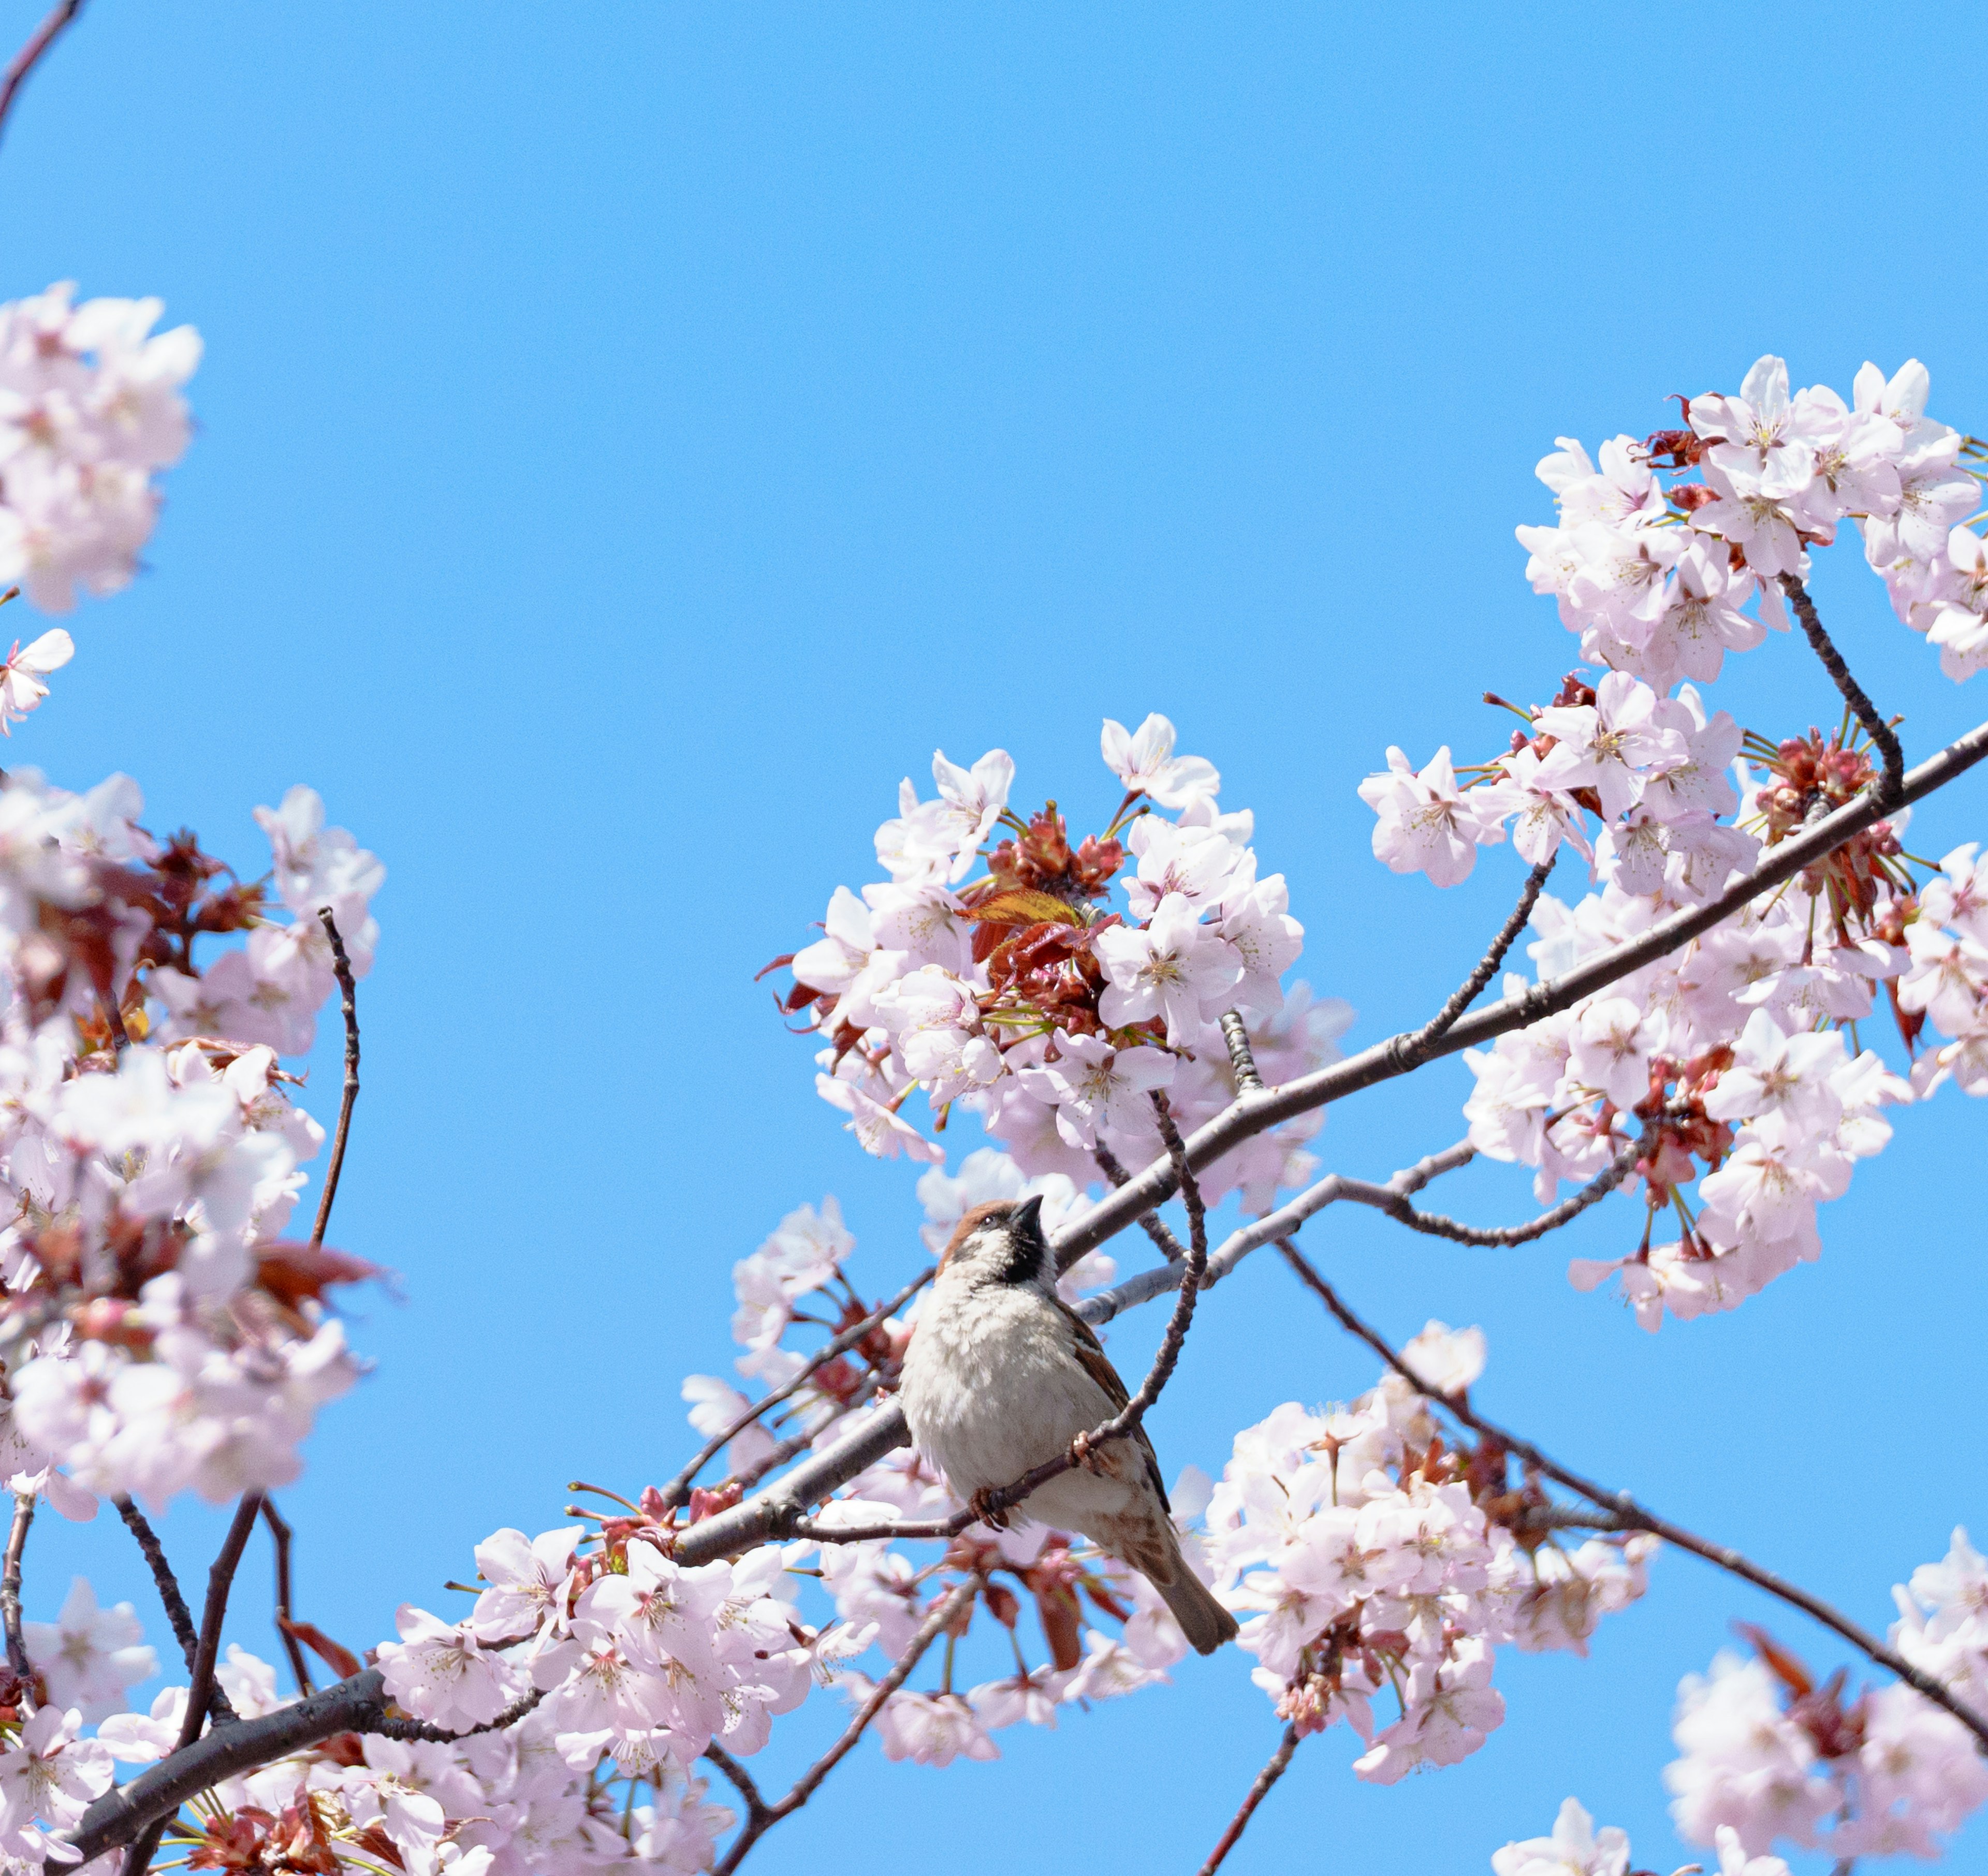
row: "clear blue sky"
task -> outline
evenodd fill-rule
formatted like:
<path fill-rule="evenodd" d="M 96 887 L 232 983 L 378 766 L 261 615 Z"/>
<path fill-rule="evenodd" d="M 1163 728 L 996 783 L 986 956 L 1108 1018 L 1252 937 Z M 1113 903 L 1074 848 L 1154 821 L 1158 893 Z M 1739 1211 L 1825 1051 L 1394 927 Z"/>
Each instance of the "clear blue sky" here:
<path fill-rule="evenodd" d="M 793 1204 L 836 1192 L 860 1238 L 859 1279 L 894 1287 L 918 1256 L 908 1174 L 858 1157 L 751 975 L 870 867 L 869 832 L 931 752 L 1013 751 L 1023 794 L 1109 810 L 1097 725 L 1164 708 L 1222 771 L 1310 933 L 1303 973 L 1360 1009 L 1359 1042 L 1425 1014 L 1460 976 L 1519 878 L 1507 853 L 1450 895 L 1379 872 L 1354 786 L 1387 745 L 1493 745 L 1482 689 L 1543 696 L 1574 648 L 1525 584 L 1512 526 L 1547 512 L 1530 468 L 1554 436 L 1655 428 L 1665 394 L 1732 385 L 1763 350 L 1844 390 L 1861 360 L 1927 360 L 1939 416 L 1988 430 L 1976 8 L 696 8 L 651 4 L 280 6 L 95 0 L 19 106 L 0 156 L 5 296 L 74 276 L 87 292 L 157 292 L 207 336 L 195 442 L 137 589 L 73 620 L 79 654 L 13 752 L 78 787 L 121 767 L 141 779 L 152 817 L 259 867 L 251 807 L 305 779 L 389 865 L 380 966 L 363 989 L 366 1083 L 335 1238 L 404 1273 L 407 1303 L 363 1302 L 353 1335 L 378 1372 L 325 1418 L 288 1510 L 301 1530 L 302 1612 L 356 1646 L 384 1637 L 404 1596 L 434 1605 L 489 1528 L 554 1523 L 570 1477 L 639 1487 L 686 1452 L 678 1377 L 729 1361 L 729 1267 Z M 1824 1216 L 1825 1257 L 1731 1317 L 1645 1336 L 1608 1303 L 1569 1291 L 1566 1257 L 1628 1248 L 1628 1220 L 1607 1207 L 1553 1243 L 1505 1254 L 1456 1249 L 1335 1216 L 1308 1234 L 1331 1272 L 1398 1337 L 1434 1315 L 1488 1329 L 1487 1409 L 1882 1626 L 1892 1584 L 1988 1512 L 1973 1399 L 1985 1330 L 1978 1168 L 1986 1110 L 1947 1091 Z M 1746 1616 L 1831 1665 L 1817 1633 L 1683 1557 L 1665 1558 L 1645 1604 L 1606 1625 L 1591 1659 L 1505 1660 L 1508 1723 L 1466 1766 L 1381 1791 L 1354 1783 L 1344 1732 L 1307 1746 L 1230 1867 L 1465 1871 L 1577 1793 L 1658 1868 L 1677 1863 L 1659 1783 L 1674 1688 Z M 1234 1653 L 1046 1735 L 1007 1732 L 1001 1764 L 924 1773 L 863 1752 L 752 1866 L 799 1873 L 848 1830 L 877 1868 L 942 1853 L 957 1873 L 1195 1868 L 1276 1737 Z M 1372 1373 L 1267 1262 L 1218 1293 L 1153 1424 L 1166 1463 L 1220 1466 L 1231 1431 L 1286 1398 L 1345 1398 Z M 1819 581 L 1839 641 L 1921 753 L 1988 713 L 1988 689 L 1949 686 L 1846 549 Z M 1335 1111 L 1323 1137 L 1331 1164 L 1374 1175 L 1456 1137 L 1466 1077 L 1454 1063 Z M 1838 713 L 1823 678 L 1780 640 L 1719 688 L 1729 708 L 1777 735 Z M 159 1619 L 119 1532 L 49 1533 L 30 1551 L 31 1615 L 49 1614 L 76 1567 Z M 1988 833 L 1988 783 L 1977 777 L 1922 812 L 1919 851 Z M 1459 1182 L 1456 1206 L 1487 1221 L 1524 1215 L 1523 1181 L 1485 1169 Z M 168 1537 L 197 1575 L 216 1523 L 189 1513 Z M 1988 1826 L 1976 1825 L 1950 1867 L 1988 1871 Z M 1114 1343 L 1134 1367 L 1158 1330 L 1137 1320 Z M 772 1755 L 793 1760 L 830 1720 L 826 1705 Z M 237 1633 L 273 1655 L 253 1595 Z"/>

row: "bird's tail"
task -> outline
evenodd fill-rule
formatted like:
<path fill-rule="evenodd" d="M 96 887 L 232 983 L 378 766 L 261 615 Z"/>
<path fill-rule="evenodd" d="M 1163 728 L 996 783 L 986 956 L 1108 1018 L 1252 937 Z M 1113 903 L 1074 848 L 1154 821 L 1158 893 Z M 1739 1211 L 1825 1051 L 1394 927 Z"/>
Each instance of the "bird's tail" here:
<path fill-rule="evenodd" d="M 1216 1600 L 1208 1587 L 1195 1576 L 1185 1559 L 1176 1556 L 1172 1582 L 1157 1586 L 1190 1644 L 1201 1655 L 1209 1655 L 1236 1637 L 1239 1628 L 1234 1616 Z"/>

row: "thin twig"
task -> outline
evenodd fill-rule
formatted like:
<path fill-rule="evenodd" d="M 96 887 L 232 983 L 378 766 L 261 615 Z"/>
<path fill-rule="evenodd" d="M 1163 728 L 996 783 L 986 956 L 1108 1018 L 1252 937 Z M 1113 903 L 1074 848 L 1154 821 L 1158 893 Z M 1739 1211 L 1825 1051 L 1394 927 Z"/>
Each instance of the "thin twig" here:
<path fill-rule="evenodd" d="M 35 1515 L 36 1499 L 32 1493 L 16 1494 L 14 1512 L 5 1552 L 4 1565 L 0 1565 L 0 1616 L 3 1616 L 8 1667 L 16 1678 L 25 1681 L 32 1671 L 22 1635 L 22 1558 L 28 1534 Z"/>
<path fill-rule="evenodd" d="M 1278 1748 L 1259 1773 L 1236 1813 L 1199 1873 L 1199 1876 L 1210 1876 L 1220 1866 L 1242 1834 L 1256 1810 L 1286 1769 L 1301 1738 L 1294 1724 L 1286 1727 Z"/>
<path fill-rule="evenodd" d="M 1791 602 L 1807 639 L 1824 668 L 1882 755 L 1883 779 L 1876 793 L 1888 806 L 1897 803 L 1903 796 L 1905 776 L 1902 749 L 1893 727 L 1884 719 L 1858 681 L 1822 624 L 1810 595 L 1796 573 L 1780 574 L 1780 585 Z"/>
<path fill-rule="evenodd" d="M 0 133 L 3 133 L 5 124 L 22 85 L 32 69 L 81 9 L 84 0 L 60 0 L 15 57 L 0 79 Z"/>
<path fill-rule="evenodd" d="M 445 1743 L 509 1728 L 533 1711 L 545 1696 L 545 1691 L 535 1688 L 489 1720 L 456 1730 L 419 1720 L 384 1714 L 352 1729 L 401 1740 Z"/>
<path fill-rule="evenodd" d="M 208 1587 L 191 1674 L 189 1698 L 178 1749 L 190 1745 L 199 1735 L 208 1696 L 211 1690 L 232 1582 L 245 1545 L 260 1511 L 262 1494 L 255 1490 L 243 1494 L 209 1572 Z"/>
<path fill-rule="evenodd" d="M 322 1195 L 309 1242 L 314 1249 L 321 1245 L 335 1200 L 347 1144 L 353 1111 L 360 1089 L 360 1033 L 356 1008 L 356 986 L 350 962 L 330 907 L 320 908 L 320 917 L 333 950 L 335 972 L 340 988 L 346 1039 L 345 1073 L 340 1112 Z"/>
<path fill-rule="evenodd" d="M 1821 1600 L 1749 1560 L 1733 1549 L 1710 1542 L 1640 1506 L 1627 1492 L 1614 1492 L 1555 1462 L 1534 1445 L 1486 1418 L 1471 1407 L 1464 1391 L 1447 1394 L 1420 1377 L 1385 1340 L 1354 1313 L 1313 1266 L 1287 1239 L 1279 1246 L 1295 1273 L 1347 1331 L 1364 1343 L 1419 1394 L 1442 1404 L 1465 1425 L 1508 1449 L 1537 1471 L 1616 1516 L 1621 1527 L 1648 1532 L 1712 1563 L 1807 1614 L 1961 1721 L 1988 1751 L 1988 1722 L 1955 1697 L 1941 1682 L 1917 1668 Z"/>
<path fill-rule="evenodd" d="M 719 1433 L 712 1436 L 662 1490 L 663 1506 L 671 1509 L 688 1502 L 695 1477 L 733 1439 L 766 1412 L 793 1396 L 820 1367 L 852 1348 L 904 1305 L 937 1273 L 935 1266 L 924 1269 L 894 1297 L 837 1335 L 812 1356 L 796 1374 L 742 1412 Z"/>
<path fill-rule="evenodd" d="M 1416 1211 L 1403 1196 L 1388 1189 L 1369 1187 L 1359 1181 L 1342 1181 L 1339 1197 L 1376 1207 L 1412 1230 L 1468 1245 L 1509 1247 L 1532 1242 L 1568 1223 L 1616 1189 L 1634 1168 L 1645 1148 L 1639 1140 L 1625 1147 L 1603 1171 L 1574 1195 L 1522 1225 L 1487 1228 L 1472 1226 L 1445 1215 Z"/>
<path fill-rule="evenodd" d="M 722 1861 L 717 1866 L 713 1876 L 731 1876 L 761 1836 L 774 1824 L 804 1806 L 830 1771 L 852 1749 L 893 1693 L 901 1687 L 922 1656 L 978 1594 L 982 1581 L 977 1575 L 960 1583 L 935 1606 L 896 1662 L 874 1687 L 852 1722 L 832 1746 L 805 1772 L 784 1797 L 769 1805 L 760 1797 L 752 1781 L 728 1755 L 708 1754 L 732 1781 L 748 1803 L 748 1818 Z"/>
<path fill-rule="evenodd" d="M 289 1626 L 293 1618 L 292 1566 L 292 1529 L 278 1512 L 272 1499 L 265 1496 L 261 1513 L 273 1540 L 276 1597 L 275 1618 L 300 1695 L 307 1695 L 314 1691 L 305 1651 Z"/>
<path fill-rule="evenodd" d="M 127 1495 L 114 1495 L 112 1502 L 134 1536 L 151 1573 L 170 1624 L 190 1675 L 194 1668 L 198 1651 L 198 1640 L 189 1608 L 157 1534 L 144 1516 Z M 209 1714 L 216 1724 L 232 1722 L 238 1717 L 225 1692 L 217 1684 L 211 1690 L 208 1707 Z"/>
<path fill-rule="evenodd" d="M 1513 910 L 1480 962 L 1432 1020 L 1418 1033 L 1418 1039 L 1425 1045 L 1441 1037 L 1465 1012 L 1499 969 L 1509 950 L 1526 926 L 1557 860 L 1557 851 L 1531 870 Z"/>
<path fill-rule="evenodd" d="M 1185 1255 L 1185 1248 L 1155 1211 L 1148 1211 L 1141 1214 L 1137 1222 L 1169 1263 L 1178 1263 Z M 1093 1157 L 1112 1185 L 1124 1185 L 1131 1175 L 1101 1140 L 1093 1148 Z"/>

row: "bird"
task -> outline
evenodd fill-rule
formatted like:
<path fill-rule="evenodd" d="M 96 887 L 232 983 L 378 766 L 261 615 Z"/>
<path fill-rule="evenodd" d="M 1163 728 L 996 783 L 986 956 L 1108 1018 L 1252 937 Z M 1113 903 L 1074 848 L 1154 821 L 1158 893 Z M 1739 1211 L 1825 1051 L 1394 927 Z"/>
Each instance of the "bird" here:
<path fill-rule="evenodd" d="M 1040 1222 L 1040 1196 L 1016 1203 L 999 1200 L 974 1206 L 958 1222 L 903 1358 L 901 1404 L 915 1442 L 943 1472 L 953 1492 L 974 1508 L 1038 1465 L 1075 1448 L 1080 1465 L 1040 1486 L 1016 1508 L 1038 1521 L 1082 1534 L 1144 1575 L 1158 1590 L 1195 1650 L 1208 1655 L 1237 1634 L 1237 1622 L 1191 1569 L 1182 1553 L 1154 1450 L 1142 1425 L 1128 1437 L 1087 1449 L 1084 1437 L 1125 1408 L 1129 1394 L 1091 1328 L 1057 1296 L 1055 1259 Z"/>

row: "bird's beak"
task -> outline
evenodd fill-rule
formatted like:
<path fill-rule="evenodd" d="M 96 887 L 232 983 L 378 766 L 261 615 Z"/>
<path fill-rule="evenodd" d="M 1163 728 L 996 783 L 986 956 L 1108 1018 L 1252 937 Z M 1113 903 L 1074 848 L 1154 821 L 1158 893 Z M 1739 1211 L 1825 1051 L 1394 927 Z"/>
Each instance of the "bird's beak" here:
<path fill-rule="evenodd" d="M 1040 1194 L 1029 1198 L 1017 1208 L 1011 1216 L 1011 1225 L 1022 1230 L 1040 1233 L 1040 1214 L 1043 1198 Z"/>

